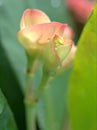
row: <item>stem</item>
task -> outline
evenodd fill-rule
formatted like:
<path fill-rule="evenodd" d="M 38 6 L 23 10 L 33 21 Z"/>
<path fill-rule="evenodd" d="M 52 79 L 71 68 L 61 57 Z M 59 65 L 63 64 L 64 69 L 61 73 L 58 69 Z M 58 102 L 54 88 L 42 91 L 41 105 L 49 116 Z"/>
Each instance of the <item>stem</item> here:
<path fill-rule="evenodd" d="M 35 126 L 35 108 L 36 104 L 35 106 L 36 102 L 33 100 L 32 93 L 33 89 L 32 91 L 33 87 L 32 86 L 33 81 L 32 83 L 33 79 L 33 76 L 35 75 L 31 74 L 27 74 L 27 80 L 26 89 L 25 102 L 25 106 L 26 118 L 27 130 L 35 130 L 36 129 Z"/>
<path fill-rule="evenodd" d="M 43 90 L 48 84 L 49 79 L 49 75 L 43 75 L 39 88 L 39 90 Z"/>
<path fill-rule="evenodd" d="M 50 80 L 50 76 L 47 74 L 43 74 L 43 76 L 40 84 L 34 95 L 34 100 L 38 101 L 39 97 L 41 93 L 44 89 L 46 87 L 47 87 Z"/>
<path fill-rule="evenodd" d="M 33 64 L 33 68 L 29 69 L 29 68 L 28 66 L 27 77 L 26 91 L 25 100 L 25 107 L 26 111 L 25 109 L 26 115 L 26 120 L 27 126 L 27 130 L 36 130 L 35 124 L 36 116 L 36 112 L 35 108 L 36 110 L 36 105 L 40 95 L 42 91 L 48 84 L 49 78 L 50 80 L 50 75 L 46 73 L 43 73 L 43 76 L 40 84 L 36 91 L 34 90 L 33 89 L 33 79 L 35 71 L 35 70 L 38 68 L 34 66 L 39 65 L 39 63 L 38 65 L 39 61 L 37 61 Z M 40 63 L 41 65 L 44 63 Z"/>
<path fill-rule="evenodd" d="M 25 101 L 24 99 L 25 106 L 26 118 L 27 130 L 36 130 L 35 124 L 36 116 L 36 110 L 35 112 L 36 105 L 37 103 L 35 99 L 34 101 L 34 97 L 33 93 L 34 95 L 33 84 L 33 78 L 36 71 L 39 65 L 39 60 L 36 59 L 36 62 L 35 60 L 33 64 L 31 59 L 28 60 L 28 66 L 27 75 L 26 79 L 27 78 L 26 88 L 25 97 Z M 30 58 L 29 56 L 28 58 Z"/>
<path fill-rule="evenodd" d="M 35 109 L 35 105 L 33 103 L 32 105 L 30 104 L 26 105 L 28 104 L 25 105 L 26 111 L 26 120 L 27 126 L 27 130 L 35 130 L 36 129 L 35 122 L 35 115 L 36 117 L 35 113 L 36 113 Z"/>

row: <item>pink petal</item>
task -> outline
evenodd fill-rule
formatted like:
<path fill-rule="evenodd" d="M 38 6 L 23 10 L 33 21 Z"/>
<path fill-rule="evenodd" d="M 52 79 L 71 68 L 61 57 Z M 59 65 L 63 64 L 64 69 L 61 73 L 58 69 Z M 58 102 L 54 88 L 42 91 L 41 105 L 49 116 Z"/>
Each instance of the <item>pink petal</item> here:
<path fill-rule="evenodd" d="M 71 27 L 67 26 L 65 30 L 63 35 L 64 39 L 72 39 L 74 37 L 74 33 Z"/>
<path fill-rule="evenodd" d="M 50 20 L 48 16 L 43 12 L 37 9 L 28 9 L 24 11 L 20 24 L 20 28 L 23 29 L 26 27 L 33 25 L 33 24 L 37 24 L 46 23 L 50 22 Z"/>
<path fill-rule="evenodd" d="M 56 36 L 56 34 L 59 35 L 63 35 L 64 31 L 67 26 L 66 24 L 62 24 L 57 22 L 50 22 L 52 23 L 47 23 L 34 25 L 29 27 L 22 30 L 18 33 L 18 37 L 19 41 L 23 44 L 27 44 L 27 41 L 29 45 L 33 47 L 33 44 L 39 44 L 37 43 L 41 44 L 45 44 L 49 41 L 48 40 L 53 38 L 55 34 Z"/>
<path fill-rule="evenodd" d="M 65 60 L 63 60 L 62 66 L 65 68 L 67 68 L 71 66 L 74 60 L 75 55 L 77 48 L 74 44 L 73 44 L 69 54 L 68 55 Z"/>

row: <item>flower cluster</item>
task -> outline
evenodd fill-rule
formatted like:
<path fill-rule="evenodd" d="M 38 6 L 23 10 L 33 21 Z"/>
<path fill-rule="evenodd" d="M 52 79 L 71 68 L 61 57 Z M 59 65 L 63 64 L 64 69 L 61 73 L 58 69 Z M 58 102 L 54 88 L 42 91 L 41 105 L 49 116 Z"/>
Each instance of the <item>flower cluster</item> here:
<path fill-rule="evenodd" d="M 64 24 L 57 22 L 51 22 L 51 21 L 47 15 L 43 12 L 37 9 L 28 9 L 26 10 L 25 10 L 21 19 L 20 26 L 20 30 L 18 33 L 18 39 L 22 45 L 23 45 L 26 50 L 27 54 L 34 59 L 37 58 L 37 57 L 45 62 L 45 67 L 50 70 L 51 68 L 51 70 L 57 67 L 64 59 L 69 53 L 72 47 L 73 43 L 73 41 L 71 40 L 73 36 L 73 32 L 71 28 L 66 24 Z"/>

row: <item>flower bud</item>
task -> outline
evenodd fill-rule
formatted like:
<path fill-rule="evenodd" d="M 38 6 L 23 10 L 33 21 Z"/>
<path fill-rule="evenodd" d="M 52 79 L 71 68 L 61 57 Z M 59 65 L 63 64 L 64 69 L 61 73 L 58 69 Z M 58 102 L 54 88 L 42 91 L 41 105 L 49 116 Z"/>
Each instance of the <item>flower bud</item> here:
<path fill-rule="evenodd" d="M 32 56 L 32 60 L 33 60 L 38 57 L 41 60 L 43 60 L 45 69 L 49 70 L 47 71 L 52 71 L 52 70 L 57 68 L 58 65 L 62 63 L 62 62 L 69 53 L 72 47 L 73 43 L 73 42 L 71 39 L 72 35 L 73 37 L 73 32 L 71 28 L 66 25 L 68 24 L 64 24 L 57 22 L 50 22 L 50 21 L 47 15 L 42 12 L 42 11 L 34 9 L 35 10 L 26 10 L 23 15 L 22 18 L 20 25 L 20 30 L 18 33 L 18 39 L 22 45 L 23 45 L 27 52 L 27 55 L 30 56 L 30 60 Z"/>

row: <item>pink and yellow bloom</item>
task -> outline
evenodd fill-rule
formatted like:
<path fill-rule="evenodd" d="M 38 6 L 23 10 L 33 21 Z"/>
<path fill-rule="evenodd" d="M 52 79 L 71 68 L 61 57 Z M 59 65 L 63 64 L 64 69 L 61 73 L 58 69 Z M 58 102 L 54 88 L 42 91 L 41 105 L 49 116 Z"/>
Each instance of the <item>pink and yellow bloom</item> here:
<path fill-rule="evenodd" d="M 97 0 L 65 0 L 69 9 L 73 14 L 76 19 L 77 20 L 82 23 L 85 23 L 90 15 L 93 9 L 94 5 L 96 1 Z"/>
<path fill-rule="evenodd" d="M 57 66 L 59 62 L 60 62 L 66 57 L 70 50 L 72 46 L 73 42 L 71 39 L 73 36 L 73 32 L 71 28 L 66 24 L 64 24 L 57 22 L 51 22 L 48 16 L 43 12 L 39 10 L 35 9 L 28 9 L 24 11 L 20 24 L 20 30 L 18 33 L 18 39 L 23 46 L 24 46 L 26 50 L 29 55 L 38 55 L 41 57 L 39 58 L 45 59 L 49 67 L 50 65 L 55 66 L 55 65 Z"/>

